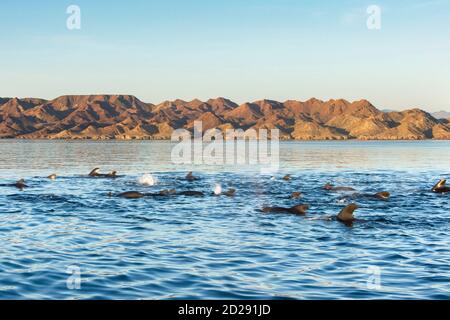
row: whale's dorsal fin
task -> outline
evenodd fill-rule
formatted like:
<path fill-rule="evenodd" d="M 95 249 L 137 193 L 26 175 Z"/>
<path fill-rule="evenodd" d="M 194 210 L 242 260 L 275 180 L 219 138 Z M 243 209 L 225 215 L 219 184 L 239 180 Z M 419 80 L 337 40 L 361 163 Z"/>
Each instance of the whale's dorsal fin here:
<path fill-rule="evenodd" d="M 446 181 L 447 180 L 443 179 L 441 180 L 434 186 L 432 190 L 434 191 L 435 190 L 445 187 L 446 183 Z"/>
<path fill-rule="evenodd" d="M 354 211 L 359 207 L 355 204 L 351 204 L 342 209 L 338 216 L 337 215 L 338 220 L 343 221 L 352 221 L 355 219 L 353 215 Z"/>
<path fill-rule="evenodd" d="M 89 174 L 89 176 L 94 176 L 98 175 L 99 168 L 94 168 Z"/>

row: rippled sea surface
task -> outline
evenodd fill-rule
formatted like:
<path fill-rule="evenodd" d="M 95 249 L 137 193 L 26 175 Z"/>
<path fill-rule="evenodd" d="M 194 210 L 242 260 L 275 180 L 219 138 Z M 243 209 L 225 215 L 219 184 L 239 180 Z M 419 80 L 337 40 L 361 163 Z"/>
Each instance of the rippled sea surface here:
<path fill-rule="evenodd" d="M 183 298 L 260 299 L 290 298 L 299 299 L 422 299 L 450 299 L 450 195 L 432 194 L 429 189 L 441 178 L 450 178 L 450 143 L 442 141 L 404 142 L 281 142 L 280 147 L 280 170 L 273 173 L 261 173 L 259 166 L 241 166 L 176 165 L 171 162 L 171 142 L 66 142 L 2 140 L 0 144 L 0 222 L 0 299 L 179 299 Z M 171 188 L 204 191 L 206 196 L 197 198 L 178 196 L 129 200 L 107 195 L 128 191 L 155 192 Z M 390 201 L 378 201 L 368 198 L 351 199 L 351 193 L 330 193 L 321 188 L 327 182 L 356 188 L 360 193 L 373 193 L 385 190 L 392 193 Z M 257 210 L 268 205 L 290 207 L 301 202 L 312 205 L 306 217 L 284 214 L 263 214 Z M 352 200 L 360 204 L 356 214 L 360 220 L 350 227 L 328 218 L 336 214 Z M 115 169 L 123 176 L 114 180 L 89 178 L 85 175 L 96 166 L 105 172 Z M 215 197 L 209 195 L 216 184 L 238 190 L 235 197 Z M 159 181 L 155 186 L 141 186 L 137 179 L 149 172 Z M 24 177 L 29 188 L 22 191 L 6 185 Z M 201 179 L 189 183 L 182 179 L 190 169 Z M 294 191 L 302 191 L 303 199 L 291 200 L 288 196 Z M 44 177 L 56 172 L 59 178 L 53 182 Z M 287 182 L 280 178 L 291 173 L 293 180 Z M 80 288 L 76 289 L 79 269 Z"/>

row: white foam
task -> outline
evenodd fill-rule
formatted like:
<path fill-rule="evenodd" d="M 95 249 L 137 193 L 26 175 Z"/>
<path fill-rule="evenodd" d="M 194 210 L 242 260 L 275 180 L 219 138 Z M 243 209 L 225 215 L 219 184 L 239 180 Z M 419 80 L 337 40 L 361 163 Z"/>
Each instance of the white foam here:
<path fill-rule="evenodd" d="M 214 190 L 214 194 L 216 195 L 220 195 L 222 192 L 222 188 L 220 184 L 216 184 Z"/>
<path fill-rule="evenodd" d="M 157 184 L 157 178 L 150 174 L 144 174 L 143 176 L 138 179 L 138 183 L 141 184 L 145 186 L 153 186 Z"/>

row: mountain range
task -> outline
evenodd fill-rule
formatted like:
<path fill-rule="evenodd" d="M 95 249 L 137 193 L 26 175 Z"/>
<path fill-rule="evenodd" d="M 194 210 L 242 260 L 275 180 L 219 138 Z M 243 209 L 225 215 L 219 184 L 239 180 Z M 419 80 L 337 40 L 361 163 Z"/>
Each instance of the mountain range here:
<path fill-rule="evenodd" d="M 143 102 L 131 95 L 74 95 L 57 97 L 54 101 L 35 98 L 0 98 L 0 138 L 45 139 L 118 139 L 122 140 L 135 139 L 170 139 L 173 130 L 181 128 L 192 129 L 194 121 L 199 120 L 203 121 L 203 130 L 214 128 L 222 129 L 280 129 L 280 139 L 311 140 L 334 140 L 355 139 L 368 140 L 372 139 L 384 140 L 450 139 L 450 119 L 438 119 L 429 113 L 419 109 L 385 112 L 379 110 L 366 100 L 351 102 L 342 99 L 325 101 L 313 98 L 306 101 L 289 100 L 284 102 L 269 100 L 261 100 L 239 105 L 225 98 L 218 98 L 205 101 L 196 100 L 190 101 L 177 100 L 164 102 L 156 105 Z"/>

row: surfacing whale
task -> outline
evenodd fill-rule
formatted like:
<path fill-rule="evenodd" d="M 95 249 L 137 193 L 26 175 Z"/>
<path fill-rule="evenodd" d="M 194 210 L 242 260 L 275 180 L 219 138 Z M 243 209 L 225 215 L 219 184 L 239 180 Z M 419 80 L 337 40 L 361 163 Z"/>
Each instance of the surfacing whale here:
<path fill-rule="evenodd" d="M 24 190 L 22 189 L 29 187 L 25 184 L 25 180 L 23 179 L 21 179 L 16 182 L 17 183 L 11 184 L 15 187 L 21 190 Z"/>
<path fill-rule="evenodd" d="M 111 171 L 110 173 L 104 174 L 99 173 L 100 168 L 95 168 L 89 173 L 89 177 L 93 177 L 110 178 L 118 178 L 117 171 Z"/>
<path fill-rule="evenodd" d="M 172 189 L 168 190 L 163 190 L 157 193 L 143 193 L 136 191 L 130 191 L 121 193 L 117 195 L 119 197 L 129 199 L 139 199 L 145 197 L 155 197 L 176 196 L 176 195 L 183 196 L 204 196 L 204 193 L 199 191 L 186 191 L 178 192 L 177 193 L 175 189 Z M 109 195 L 112 196 L 111 192 Z"/>
<path fill-rule="evenodd" d="M 187 176 L 186 174 L 185 180 L 189 181 L 193 182 L 191 181 L 199 180 L 198 178 L 193 175 L 193 172 L 188 172 Z"/>
<path fill-rule="evenodd" d="M 341 210 L 340 212 L 337 216 L 337 220 L 341 222 L 350 222 L 355 220 L 355 218 L 353 214 L 356 209 L 358 209 L 358 206 L 355 204 L 350 204 Z"/>
<path fill-rule="evenodd" d="M 267 213 L 288 213 L 298 215 L 304 215 L 306 214 L 308 209 L 309 209 L 309 205 L 307 204 L 299 204 L 301 205 L 297 205 L 290 208 L 282 207 L 265 207 L 260 211 Z"/>
<path fill-rule="evenodd" d="M 357 220 L 354 216 L 354 211 L 359 208 L 357 204 L 352 203 L 341 210 L 339 214 L 336 216 L 336 220 L 343 223 L 347 226 L 351 227 L 356 220 Z"/>
<path fill-rule="evenodd" d="M 17 181 L 18 182 L 7 184 L 0 184 L 0 186 L 5 187 L 14 187 L 22 191 L 23 189 L 29 187 L 26 184 L 24 179 L 21 179 Z"/>
<path fill-rule="evenodd" d="M 222 192 L 218 193 L 214 192 L 211 194 L 215 196 L 219 196 L 223 195 L 229 197 L 234 197 L 236 193 L 236 190 L 234 188 L 230 188 L 229 190 L 225 192 Z"/>
<path fill-rule="evenodd" d="M 445 179 L 441 179 L 432 189 L 432 192 L 439 193 L 446 193 L 450 192 L 450 187 L 446 186 L 446 181 Z"/>
<path fill-rule="evenodd" d="M 176 193 L 176 195 L 187 196 L 204 196 L 205 194 L 203 192 L 199 191 L 184 191 Z"/>
<path fill-rule="evenodd" d="M 292 199 L 297 199 L 302 197 L 302 193 L 300 192 L 293 192 L 290 196 L 289 198 Z"/>
<path fill-rule="evenodd" d="M 121 193 L 116 196 L 120 197 L 128 199 L 137 199 L 145 197 L 161 197 L 175 195 L 177 190 L 173 189 L 169 189 L 171 190 L 163 190 L 157 193 L 143 193 L 136 191 L 130 191 Z M 108 195 L 112 196 L 112 192 Z"/>
<path fill-rule="evenodd" d="M 389 199 L 390 197 L 390 193 L 386 191 L 382 191 L 374 194 L 365 194 L 355 193 L 347 196 L 343 196 L 339 198 L 340 200 L 347 199 L 357 199 L 364 198 L 378 200 L 383 200 L 385 201 Z"/>
<path fill-rule="evenodd" d="M 337 187 L 329 183 L 328 183 L 322 188 L 328 191 L 356 191 L 355 189 L 351 187 L 339 186 Z"/>
<path fill-rule="evenodd" d="M 144 197 L 147 196 L 143 193 L 135 191 L 128 191 L 130 192 L 125 192 L 118 195 L 118 197 L 129 199 L 139 199 Z M 110 193 L 109 196 L 112 196 L 112 193 Z"/>

